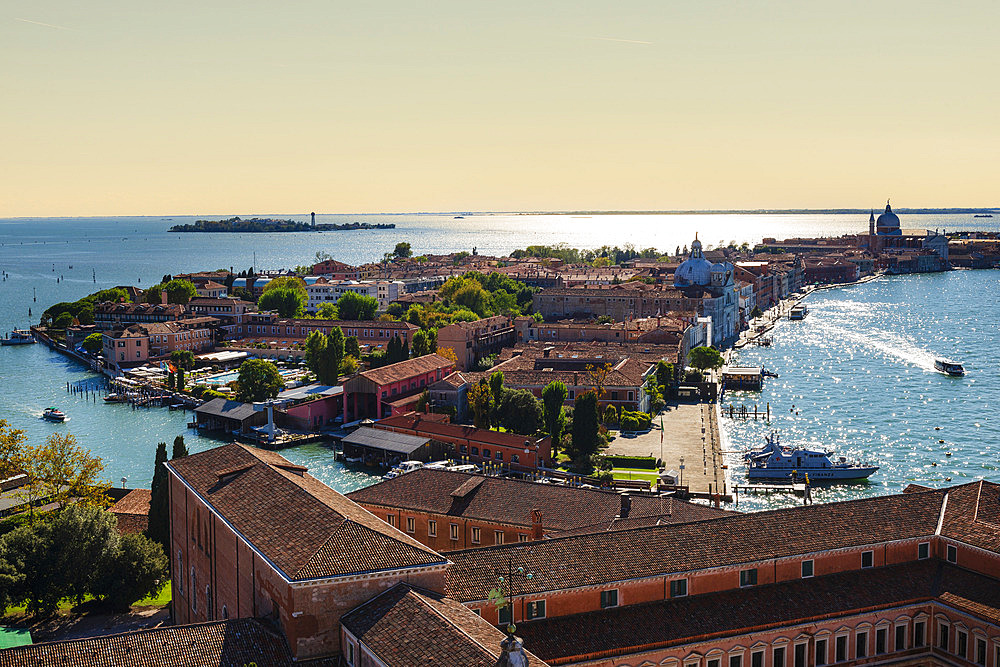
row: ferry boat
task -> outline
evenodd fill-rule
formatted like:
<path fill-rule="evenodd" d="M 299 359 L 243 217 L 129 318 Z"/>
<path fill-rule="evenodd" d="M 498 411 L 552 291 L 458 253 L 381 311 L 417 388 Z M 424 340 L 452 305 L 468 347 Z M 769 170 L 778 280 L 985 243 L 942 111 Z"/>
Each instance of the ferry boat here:
<path fill-rule="evenodd" d="M 36 342 L 30 330 L 19 330 L 15 329 L 10 334 L 8 338 L 0 339 L 0 344 L 5 345 L 13 345 L 32 344 Z"/>
<path fill-rule="evenodd" d="M 940 372 L 952 376 L 964 376 L 965 372 L 964 367 L 959 363 L 943 358 L 936 358 L 934 361 L 934 369 Z"/>
<path fill-rule="evenodd" d="M 789 315 L 789 320 L 803 320 L 808 311 L 806 306 L 804 305 L 797 305 L 791 308 Z"/>
<path fill-rule="evenodd" d="M 752 480 L 789 481 L 803 480 L 808 475 L 810 482 L 837 482 L 866 479 L 878 470 L 877 466 L 861 465 L 849 462 L 844 457 L 840 457 L 835 461 L 831 461 L 831 453 L 800 448 L 788 448 L 780 445 L 777 433 L 766 438 L 766 445 L 761 449 L 748 452 L 744 455 L 748 466 L 747 477 Z"/>
<path fill-rule="evenodd" d="M 66 414 L 54 407 L 49 407 L 44 410 L 42 417 L 48 421 L 59 422 L 64 422 L 66 418 Z"/>

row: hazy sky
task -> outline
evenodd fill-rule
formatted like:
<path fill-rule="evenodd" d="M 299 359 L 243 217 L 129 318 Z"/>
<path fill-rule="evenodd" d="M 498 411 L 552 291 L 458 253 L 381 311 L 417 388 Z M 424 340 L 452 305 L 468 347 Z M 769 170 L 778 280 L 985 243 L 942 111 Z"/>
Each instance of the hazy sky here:
<path fill-rule="evenodd" d="M 879 206 L 888 196 L 900 207 L 997 205 L 1000 156 L 1000 2 L 765 1 L 657 0 L 646 2 L 463 1 L 258 1 L 4 0 L 0 5 L 0 216 L 51 215 L 396 211 L 852 207 Z"/>

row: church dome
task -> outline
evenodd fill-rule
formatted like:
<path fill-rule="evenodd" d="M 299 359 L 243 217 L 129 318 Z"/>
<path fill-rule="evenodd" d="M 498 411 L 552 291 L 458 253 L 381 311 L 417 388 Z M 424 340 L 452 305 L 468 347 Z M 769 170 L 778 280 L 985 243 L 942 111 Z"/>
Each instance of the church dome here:
<path fill-rule="evenodd" d="M 887 203 L 884 213 L 877 217 L 876 225 L 880 231 L 884 230 L 899 229 L 900 223 L 898 216 L 892 212 L 890 205 Z"/>
<path fill-rule="evenodd" d="M 703 256 L 701 242 L 696 238 L 692 244 L 690 256 L 679 266 L 674 275 L 674 284 L 680 286 L 700 285 L 705 286 L 711 284 L 712 263 Z"/>

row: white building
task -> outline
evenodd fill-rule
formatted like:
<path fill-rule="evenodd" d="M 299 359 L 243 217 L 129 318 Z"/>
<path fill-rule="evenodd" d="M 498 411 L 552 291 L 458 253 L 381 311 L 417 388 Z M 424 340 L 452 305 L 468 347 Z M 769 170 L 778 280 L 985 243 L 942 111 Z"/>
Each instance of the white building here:
<path fill-rule="evenodd" d="M 331 281 L 324 278 L 320 278 L 314 282 L 306 286 L 308 297 L 306 311 L 312 314 L 316 313 L 323 304 L 328 303 L 335 304 L 344 293 L 351 292 L 375 298 L 378 302 L 380 311 L 386 309 L 388 305 L 397 299 L 402 290 L 402 283 L 398 281 L 357 281 L 351 280 Z"/>
<path fill-rule="evenodd" d="M 735 267 L 729 262 L 712 263 L 703 255 L 701 242 L 696 237 L 692 244 L 690 256 L 679 266 L 674 275 L 674 287 L 686 292 L 702 292 L 702 316 L 711 318 L 711 343 L 716 346 L 737 335 L 740 329 L 740 309 L 739 288 L 734 279 Z"/>

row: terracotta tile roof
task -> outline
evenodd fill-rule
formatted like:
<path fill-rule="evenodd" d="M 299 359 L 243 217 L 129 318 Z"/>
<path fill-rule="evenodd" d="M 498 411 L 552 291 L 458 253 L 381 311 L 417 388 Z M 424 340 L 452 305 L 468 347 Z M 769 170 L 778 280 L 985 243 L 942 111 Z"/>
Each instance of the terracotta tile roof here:
<path fill-rule="evenodd" d="M 0 650 L 0 667 L 66 667 L 70 665 L 86 665 L 90 667 L 160 667 L 166 665 L 245 665 L 254 663 L 260 667 L 276 667 L 292 664 L 293 659 L 284 638 L 257 619 L 246 618 L 181 626 L 170 626 L 78 640 L 44 643 Z M 303 662 L 308 665 L 337 665 L 336 660 Z"/>
<path fill-rule="evenodd" d="M 290 580 L 301 580 L 399 568 L 439 565 L 446 561 L 443 557 L 387 524 L 277 454 L 238 444 L 231 444 L 169 462 L 167 467 L 184 480 Z"/>
<path fill-rule="evenodd" d="M 385 664 L 394 667 L 421 667 L 432 666 L 493 667 L 497 663 L 504 634 L 461 604 L 437 594 L 400 583 L 342 617 L 341 623 Z M 545 667 L 545 663 L 529 653 L 530 664 Z"/>
<path fill-rule="evenodd" d="M 494 583 L 489 574 L 508 562 L 512 549 L 525 568 L 536 573 L 525 592 L 539 592 L 595 585 L 645 577 L 754 562 L 903 539 L 934 535 L 945 492 L 929 491 L 729 516 L 693 523 L 659 526 L 551 539 L 533 543 L 530 550 L 522 550 L 519 544 L 450 552 L 449 593 L 460 601 L 485 600 Z"/>
<path fill-rule="evenodd" d="M 941 531 L 942 535 L 989 551 L 1000 552 L 1000 484 L 986 481 L 979 481 L 947 489 L 948 500 Z"/>
<path fill-rule="evenodd" d="M 523 448 L 526 440 L 534 444 L 535 440 L 532 436 L 525 436 L 451 423 L 432 413 L 428 414 L 412 412 L 382 419 L 375 424 L 376 428 L 388 430 L 404 429 L 415 430 L 422 434 L 432 438 L 436 436 L 443 438 L 468 440 L 475 443 L 516 448 Z"/>
<path fill-rule="evenodd" d="M 418 375 L 429 373 L 438 369 L 445 369 L 453 366 L 453 362 L 437 354 L 430 354 L 359 373 L 357 377 L 363 377 L 379 385 L 385 385 L 411 378 Z"/>
<path fill-rule="evenodd" d="M 151 491 L 147 489 L 132 489 L 108 510 L 116 515 L 119 533 L 143 533 L 148 527 L 148 517 L 151 495 Z"/>
<path fill-rule="evenodd" d="M 594 658 L 687 643 L 695 638 L 732 636 L 816 619 L 933 600 L 959 605 L 984 619 L 996 618 L 1000 611 L 1000 588 L 995 580 L 937 561 L 920 561 L 899 565 L 837 574 L 622 607 L 602 611 L 521 623 L 517 634 L 542 658 L 557 664 L 574 661 L 573 655 Z"/>
<path fill-rule="evenodd" d="M 484 476 L 444 470 L 420 469 L 350 493 L 348 497 L 355 502 L 530 527 L 532 510 L 540 510 L 545 533 L 589 527 L 589 532 L 604 532 L 621 511 L 622 497 L 616 492 L 542 484 L 519 480 Z M 629 518 L 654 517 L 664 523 L 678 523 L 718 517 L 729 513 L 675 499 L 632 495 Z"/>

